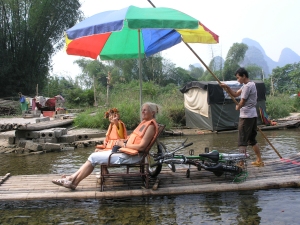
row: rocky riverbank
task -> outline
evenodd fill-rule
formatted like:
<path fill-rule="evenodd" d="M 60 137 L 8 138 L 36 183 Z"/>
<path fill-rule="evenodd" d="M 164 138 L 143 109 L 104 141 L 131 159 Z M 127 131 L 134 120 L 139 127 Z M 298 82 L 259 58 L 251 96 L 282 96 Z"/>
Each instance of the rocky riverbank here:
<path fill-rule="evenodd" d="M 0 153 L 22 153 L 27 155 L 34 154 L 41 154 L 46 152 L 57 151 L 73 150 L 76 148 L 92 147 L 103 142 L 106 131 L 101 130 L 97 129 L 76 129 L 71 125 L 63 128 L 60 127 L 43 130 L 36 131 L 16 130 L 12 130 L 0 132 Z M 0 124 L 17 124 L 22 126 L 22 127 L 37 123 L 41 119 L 33 118 L 0 118 Z M 51 117 L 50 120 L 54 120 Z"/>

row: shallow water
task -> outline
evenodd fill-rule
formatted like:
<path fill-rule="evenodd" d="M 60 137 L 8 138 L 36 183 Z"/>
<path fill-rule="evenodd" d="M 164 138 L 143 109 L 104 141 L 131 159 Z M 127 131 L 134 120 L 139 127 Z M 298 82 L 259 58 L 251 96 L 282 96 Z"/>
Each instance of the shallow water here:
<path fill-rule="evenodd" d="M 48 201 L 0 202 L 1 215 L 0 218 L 0 224 L 123 224 L 143 224 L 147 225 L 156 224 L 261 224 L 271 224 L 275 225 L 280 224 L 299 224 L 300 217 L 298 212 L 300 204 L 300 188 L 296 189 L 288 189 L 260 191 L 229 192 L 223 193 L 213 193 L 193 195 L 170 196 L 128 199 L 114 199 L 77 201 L 73 200 Z"/>
<path fill-rule="evenodd" d="M 6 202 L 0 201 L 0 224 L 275 224 L 299 224 L 300 216 L 298 212 L 300 208 L 300 188 L 292 188 L 288 189 L 235 192 L 201 194 L 127 199 L 113 199 L 77 201 L 73 200 L 47 201 L 20 201 Z M 26 156 L 11 154 L 0 154 L 0 175 L 2 176 L 9 172 L 13 175 L 30 174 L 46 174 L 50 173 L 61 174 L 69 174 L 75 171 L 85 161 L 93 149 L 86 149 L 71 151 Z M 189 136 L 187 142 L 194 142 L 191 147 L 181 153 L 188 154 L 189 149 L 193 148 L 196 154 L 202 153 L 207 146 L 211 150 L 216 149 L 222 152 L 237 152 L 237 132 L 227 133 L 205 135 Z M 264 131 L 269 140 L 284 158 L 299 153 L 300 133 L 299 129 Z M 279 157 L 259 133 L 258 140 L 264 160 L 275 160 Z M 178 146 L 187 137 L 169 137 L 160 139 L 166 145 L 168 150 Z M 249 147 L 248 151 L 254 161 L 255 158 L 253 152 Z"/>

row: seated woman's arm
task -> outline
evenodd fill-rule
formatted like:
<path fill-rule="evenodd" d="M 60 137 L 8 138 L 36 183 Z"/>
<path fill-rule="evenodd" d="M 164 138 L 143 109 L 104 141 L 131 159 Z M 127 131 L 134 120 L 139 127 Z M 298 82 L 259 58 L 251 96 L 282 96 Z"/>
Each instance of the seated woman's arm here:
<path fill-rule="evenodd" d="M 139 151 L 143 151 L 149 144 L 153 138 L 153 137 L 155 134 L 155 129 L 154 125 L 150 125 L 147 129 L 140 143 L 138 144 L 128 143 L 127 141 L 126 148 L 134 149 Z M 125 147 L 124 142 L 120 140 L 116 144 L 120 146 L 121 147 Z"/>

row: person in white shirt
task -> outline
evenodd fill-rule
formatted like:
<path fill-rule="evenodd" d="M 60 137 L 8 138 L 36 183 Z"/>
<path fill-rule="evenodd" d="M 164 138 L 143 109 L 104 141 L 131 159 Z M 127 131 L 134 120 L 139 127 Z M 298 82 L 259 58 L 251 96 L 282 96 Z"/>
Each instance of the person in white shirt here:
<path fill-rule="evenodd" d="M 221 83 L 220 86 L 225 89 L 228 93 L 234 97 L 241 96 L 241 100 L 236 106 L 236 110 L 240 110 L 239 122 L 238 129 L 238 145 L 241 152 L 245 153 L 248 145 L 252 146 L 257 158 L 256 161 L 251 163 L 253 166 L 260 167 L 264 166 L 264 162 L 262 160 L 260 150 L 257 144 L 256 138 L 257 132 L 257 112 L 256 108 L 257 100 L 257 92 L 256 87 L 254 82 L 250 81 L 247 70 L 243 68 L 239 68 L 235 74 L 237 81 L 244 85 L 237 91 L 233 91 L 229 86 L 224 83 Z"/>

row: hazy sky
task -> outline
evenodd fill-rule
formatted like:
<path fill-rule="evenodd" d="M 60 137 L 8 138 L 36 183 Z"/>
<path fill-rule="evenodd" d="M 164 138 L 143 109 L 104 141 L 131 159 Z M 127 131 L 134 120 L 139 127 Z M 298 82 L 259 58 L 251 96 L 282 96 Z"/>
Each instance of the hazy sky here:
<path fill-rule="evenodd" d="M 260 43 L 266 54 L 275 61 L 278 61 L 282 50 L 287 47 L 300 55 L 300 30 L 299 26 L 300 20 L 300 0 L 207 0 L 151 0 L 158 7 L 167 7 L 179 10 L 197 19 L 207 27 L 219 36 L 220 43 L 215 45 L 199 44 L 189 44 L 208 65 L 213 56 L 219 56 L 225 58 L 229 49 L 233 43 L 241 43 L 243 38 L 249 38 Z M 82 9 L 86 18 L 103 11 L 120 9 L 132 5 L 139 7 L 152 7 L 147 0 L 83 0 Z M 190 64 L 201 63 L 184 44 L 181 43 L 162 52 L 162 56 L 169 59 L 178 66 L 187 69 Z M 53 57 L 53 74 L 61 75 L 66 74 L 75 77 L 80 71 L 76 64 L 72 63 L 79 57 L 68 55 L 63 49 Z"/>

